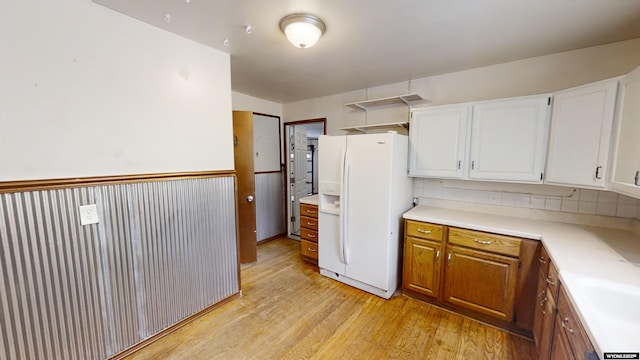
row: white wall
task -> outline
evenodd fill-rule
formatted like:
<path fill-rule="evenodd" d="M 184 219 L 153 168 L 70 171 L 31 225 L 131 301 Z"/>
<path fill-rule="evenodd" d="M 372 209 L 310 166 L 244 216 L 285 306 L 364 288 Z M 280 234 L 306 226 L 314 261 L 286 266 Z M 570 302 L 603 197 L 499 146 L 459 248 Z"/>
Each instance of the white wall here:
<path fill-rule="evenodd" d="M 452 73 L 417 79 L 407 82 L 403 82 L 284 104 L 283 111 L 285 122 L 310 118 L 327 117 L 327 133 L 331 135 L 344 134 L 339 128 L 357 125 L 407 121 L 409 113 L 407 107 L 399 106 L 371 110 L 367 113 L 344 106 L 345 103 L 415 92 L 432 102 L 428 104 L 418 104 L 414 107 L 456 103 L 552 92 L 583 84 L 621 75 L 640 65 L 640 39 L 631 40 L 544 56 Z M 610 192 L 566 188 L 566 194 L 555 187 L 511 184 L 482 188 L 486 183 L 463 181 L 432 180 L 415 178 L 413 182 L 413 196 L 421 198 L 421 203 L 428 203 L 429 199 L 462 201 L 468 203 L 550 210 L 572 213 L 602 215 L 640 219 L 640 201 Z"/>
<path fill-rule="evenodd" d="M 640 64 L 640 39 L 626 41 L 521 60 L 463 71 L 417 79 L 388 85 L 284 104 L 283 109 L 284 122 L 311 118 L 326 117 L 328 134 L 338 134 L 343 133 L 339 128 L 347 126 L 401 121 L 409 119 L 406 107 L 400 106 L 370 111 L 366 113 L 343 106 L 346 103 L 414 92 L 431 101 L 430 105 L 437 105 L 551 92 L 624 74 Z"/>
<path fill-rule="evenodd" d="M 2 51 L 2 80 L 0 84 L 0 181 L 11 180 L 233 169 L 230 69 L 229 55 L 143 23 L 86 0 L 26 0 L 3 4 L 5 17 L 0 27 L 0 47 Z"/>
<path fill-rule="evenodd" d="M 282 117 L 282 104 L 247 95 L 242 93 L 237 92 L 233 91 L 232 94 L 232 104 L 234 111 L 248 111 L 270 115 L 278 116 Z"/>

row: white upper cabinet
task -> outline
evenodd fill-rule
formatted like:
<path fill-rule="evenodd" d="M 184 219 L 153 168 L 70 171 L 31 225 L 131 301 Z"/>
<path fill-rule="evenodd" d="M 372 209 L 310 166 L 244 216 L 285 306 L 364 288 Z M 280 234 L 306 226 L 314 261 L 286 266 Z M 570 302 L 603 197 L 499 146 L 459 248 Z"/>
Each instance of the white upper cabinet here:
<path fill-rule="evenodd" d="M 477 180 L 486 180 L 516 182 L 541 183 L 545 162 L 549 120 L 550 95 L 536 95 L 483 102 L 474 104 L 472 118 L 469 178 Z"/>
<path fill-rule="evenodd" d="M 616 102 L 616 96 L 618 85 L 618 79 L 612 79 L 565 90 L 554 94 L 545 182 L 549 184 L 578 186 L 585 188 L 605 188 L 611 144 L 611 134 Z"/>
<path fill-rule="evenodd" d="M 621 108 L 619 112 L 620 120 L 617 133 L 617 140 L 611 184 L 612 190 L 634 197 L 640 198 L 640 66 L 622 78 L 620 87 L 622 100 L 621 103 Z"/>
<path fill-rule="evenodd" d="M 439 106 L 414 110 L 411 117 L 410 130 L 409 176 L 417 176 L 459 179 L 463 178 L 466 158 L 467 130 L 471 105 L 466 104 Z"/>

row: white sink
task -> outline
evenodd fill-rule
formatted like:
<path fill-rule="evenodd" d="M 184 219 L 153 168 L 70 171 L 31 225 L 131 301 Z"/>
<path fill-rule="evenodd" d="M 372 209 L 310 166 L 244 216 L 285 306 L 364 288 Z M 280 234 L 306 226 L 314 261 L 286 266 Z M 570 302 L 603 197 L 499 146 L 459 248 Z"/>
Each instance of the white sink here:
<path fill-rule="evenodd" d="M 566 287 L 580 317 L 602 360 L 604 352 L 640 352 L 640 287 L 568 272 L 560 272 L 560 277 Z"/>

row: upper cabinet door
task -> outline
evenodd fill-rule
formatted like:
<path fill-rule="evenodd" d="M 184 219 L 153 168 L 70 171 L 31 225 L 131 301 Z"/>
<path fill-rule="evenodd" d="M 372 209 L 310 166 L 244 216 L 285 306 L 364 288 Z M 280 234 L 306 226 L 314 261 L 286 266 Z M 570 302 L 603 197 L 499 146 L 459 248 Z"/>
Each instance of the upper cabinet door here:
<path fill-rule="evenodd" d="M 410 129 L 409 176 L 416 176 L 461 179 L 464 173 L 467 136 L 467 129 L 470 111 L 470 105 L 466 104 L 441 106 L 416 110 L 412 112 Z"/>
<path fill-rule="evenodd" d="M 563 185 L 579 186 L 586 188 L 605 188 L 608 169 L 608 161 L 610 153 L 611 133 L 615 109 L 618 79 L 612 79 L 565 90 L 554 94 L 545 183 Z"/>
<path fill-rule="evenodd" d="M 622 78 L 620 87 L 622 100 L 620 114 L 620 122 L 618 127 L 616 148 L 611 185 L 612 190 L 634 197 L 640 198 L 640 66 Z"/>
<path fill-rule="evenodd" d="M 471 143 L 469 179 L 536 183 L 541 183 L 545 160 L 548 133 L 550 98 L 549 94 L 507 99 L 478 103 L 473 106 Z"/>

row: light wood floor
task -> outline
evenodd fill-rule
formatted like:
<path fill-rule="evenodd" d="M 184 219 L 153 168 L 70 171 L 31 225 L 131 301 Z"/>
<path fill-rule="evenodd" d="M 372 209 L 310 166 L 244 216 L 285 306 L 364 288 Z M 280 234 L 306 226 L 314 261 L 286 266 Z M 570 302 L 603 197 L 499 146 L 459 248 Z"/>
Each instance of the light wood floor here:
<path fill-rule="evenodd" d="M 259 246 L 257 263 L 242 267 L 241 273 L 243 296 L 219 308 L 133 354 L 129 359 L 533 359 L 535 350 L 532 342 L 522 338 L 431 306 L 417 300 L 398 295 L 389 300 L 385 300 L 319 275 L 317 268 L 302 262 L 299 256 L 299 242 L 289 239 L 279 239 Z"/>

